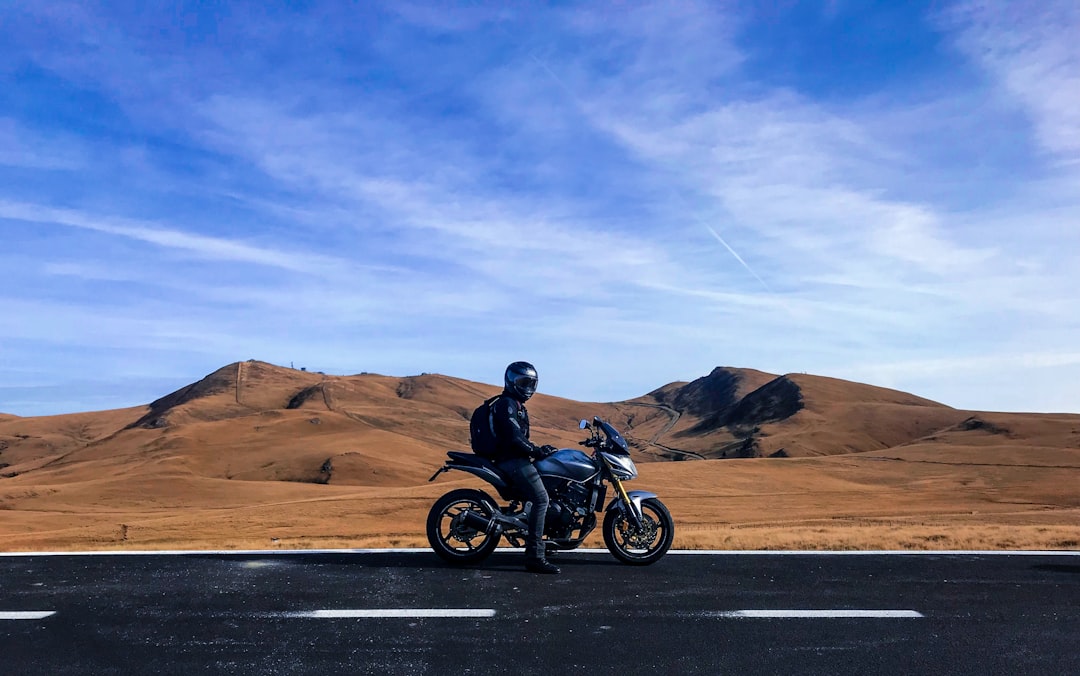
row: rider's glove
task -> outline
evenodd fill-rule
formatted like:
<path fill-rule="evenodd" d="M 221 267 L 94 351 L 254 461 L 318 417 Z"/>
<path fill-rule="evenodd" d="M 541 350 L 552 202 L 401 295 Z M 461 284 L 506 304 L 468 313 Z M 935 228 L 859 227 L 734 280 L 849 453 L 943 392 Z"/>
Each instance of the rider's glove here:
<path fill-rule="evenodd" d="M 557 451 L 557 447 L 550 445 L 545 445 L 539 448 L 539 458 L 545 458 L 551 455 Z"/>

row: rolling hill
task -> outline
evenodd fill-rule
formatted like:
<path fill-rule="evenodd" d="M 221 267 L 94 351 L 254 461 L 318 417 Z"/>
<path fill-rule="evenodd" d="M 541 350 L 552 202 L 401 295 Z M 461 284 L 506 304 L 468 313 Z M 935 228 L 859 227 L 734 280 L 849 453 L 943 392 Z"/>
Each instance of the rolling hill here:
<path fill-rule="evenodd" d="M 110 411 L 41 417 L 0 416 L 0 508 L 7 515 L 0 530 L 9 546 L 125 546 L 136 539 L 148 545 L 244 538 L 267 529 L 267 517 L 283 531 L 335 529 L 343 504 L 365 518 L 352 540 L 421 544 L 423 528 L 399 513 L 421 512 L 444 485 L 426 483 L 449 449 L 467 450 L 468 417 L 479 402 L 499 391 L 497 387 L 436 374 L 402 377 L 375 375 L 330 376 L 250 361 L 233 363 L 147 405 Z M 627 402 L 585 403 L 539 394 L 528 403 L 535 441 L 573 447 L 581 437 L 577 420 L 597 415 L 610 421 L 624 433 L 651 484 L 664 487 L 674 511 L 681 505 L 683 546 L 715 546 L 716 513 L 781 488 L 794 513 L 805 517 L 809 500 L 823 516 L 852 513 L 829 508 L 856 493 L 869 501 L 858 514 L 881 511 L 879 491 L 894 501 L 883 513 L 971 513 L 971 503 L 994 505 L 1050 505 L 1046 516 L 1075 518 L 1080 501 L 1075 488 L 1080 459 L 1080 415 L 982 413 L 962 411 L 903 392 L 807 374 L 773 375 L 749 369 L 721 367 L 689 383 L 672 383 Z M 910 501 L 912 486 L 932 489 L 922 504 Z M 1071 542 L 1051 526 L 1046 537 Z M 394 518 L 371 519 L 372 512 Z"/>

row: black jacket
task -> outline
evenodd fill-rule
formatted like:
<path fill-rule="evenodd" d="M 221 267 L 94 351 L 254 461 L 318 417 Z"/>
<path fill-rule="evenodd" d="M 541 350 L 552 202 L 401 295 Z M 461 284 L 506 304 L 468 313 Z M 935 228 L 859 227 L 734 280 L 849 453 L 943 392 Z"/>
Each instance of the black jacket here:
<path fill-rule="evenodd" d="M 505 393 L 492 403 L 492 419 L 496 440 L 496 456 L 501 460 L 516 458 L 533 458 L 542 457 L 542 451 L 529 440 L 530 428 L 528 414 L 524 405 L 508 394 Z"/>

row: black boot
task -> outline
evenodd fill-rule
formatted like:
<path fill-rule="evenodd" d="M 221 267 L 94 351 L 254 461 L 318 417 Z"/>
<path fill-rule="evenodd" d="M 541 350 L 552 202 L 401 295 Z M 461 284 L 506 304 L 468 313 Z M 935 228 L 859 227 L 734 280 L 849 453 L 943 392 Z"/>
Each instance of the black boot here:
<path fill-rule="evenodd" d="M 543 574 L 558 574 L 562 571 L 555 565 L 542 558 L 536 559 L 531 558 L 526 560 L 525 566 L 528 571 Z"/>

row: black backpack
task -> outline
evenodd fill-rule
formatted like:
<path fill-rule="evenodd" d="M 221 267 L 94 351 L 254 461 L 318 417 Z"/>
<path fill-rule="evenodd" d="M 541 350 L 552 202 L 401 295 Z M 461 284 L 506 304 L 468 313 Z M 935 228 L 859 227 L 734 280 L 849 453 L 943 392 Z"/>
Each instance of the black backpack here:
<path fill-rule="evenodd" d="M 492 404 L 502 395 L 498 395 L 487 400 L 475 409 L 470 420 L 470 441 L 472 450 L 476 455 L 492 460 L 497 457 L 497 443 L 494 425 Z"/>

